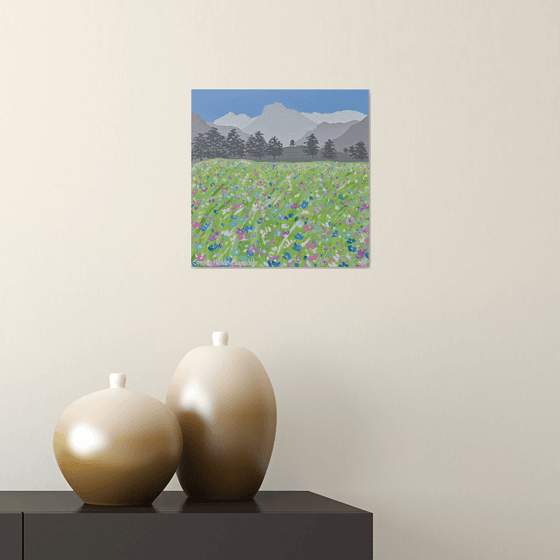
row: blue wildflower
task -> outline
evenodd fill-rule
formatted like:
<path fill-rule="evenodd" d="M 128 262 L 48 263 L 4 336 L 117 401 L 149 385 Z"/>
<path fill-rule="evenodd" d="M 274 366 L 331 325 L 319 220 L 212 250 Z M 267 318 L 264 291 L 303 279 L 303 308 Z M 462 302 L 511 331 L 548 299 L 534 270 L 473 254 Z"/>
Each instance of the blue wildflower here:
<path fill-rule="evenodd" d="M 350 245 L 349 244 L 348 249 L 350 252 L 354 252 L 354 254 L 357 250 L 358 249 L 354 246 Z"/>
<path fill-rule="evenodd" d="M 308 206 L 308 202 L 307 201 L 303 201 L 301 204 L 302 209 L 303 208 L 306 208 Z"/>
<path fill-rule="evenodd" d="M 343 262 L 339 265 L 337 266 L 342 267 L 349 267 L 347 266 L 349 265 L 344 262 Z"/>
<path fill-rule="evenodd" d="M 299 233 L 295 235 L 295 239 L 302 240 L 303 240 L 304 237 L 303 236 L 301 233 Z"/>
<path fill-rule="evenodd" d="M 347 239 L 346 243 L 347 242 L 349 244 L 351 244 L 356 242 L 356 239 L 350 238 L 352 239 Z"/>
<path fill-rule="evenodd" d="M 331 237 L 338 237 L 339 234 L 338 230 L 336 230 L 332 233 Z"/>
<path fill-rule="evenodd" d="M 291 254 L 287 252 L 285 252 L 283 256 L 283 258 L 287 260 L 291 259 Z"/>
<path fill-rule="evenodd" d="M 293 247 L 294 250 L 299 251 L 302 249 L 302 246 L 296 243 L 295 243 Z"/>
<path fill-rule="evenodd" d="M 208 229 L 211 225 L 211 223 L 210 222 L 206 222 L 204 226 L 202 228 L 202 232 L 204 232 L 208 230 Z"/>
<path fill-rule="evenodd" d="M 281 263 L 280 262 L 272 261 L 268 260 L 267 262 L 269 267 L 279 267 Z"/>

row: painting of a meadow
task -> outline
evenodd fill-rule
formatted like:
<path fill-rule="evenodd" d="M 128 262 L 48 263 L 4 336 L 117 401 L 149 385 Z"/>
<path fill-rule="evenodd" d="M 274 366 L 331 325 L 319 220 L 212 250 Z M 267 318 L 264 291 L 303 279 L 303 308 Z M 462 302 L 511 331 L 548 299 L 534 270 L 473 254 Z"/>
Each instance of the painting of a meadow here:
<path fill-rule="evenodd" d="M 192 228 L 192 267 L 288 267 L 299 268 L 322 267 L 369 267 L 369 96 L 367 90 L 193 90 L 192 137 L 192 198 L 191 202 Z"/>

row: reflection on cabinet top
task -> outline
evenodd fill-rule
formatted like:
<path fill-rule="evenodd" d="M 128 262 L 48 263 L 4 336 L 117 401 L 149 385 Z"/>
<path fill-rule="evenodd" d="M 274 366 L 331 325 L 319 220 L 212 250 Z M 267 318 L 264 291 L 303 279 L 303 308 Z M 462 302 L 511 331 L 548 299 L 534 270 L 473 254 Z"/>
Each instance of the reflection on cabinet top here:
<path fill-rule="evenodd" d="M 95 506 L 84 504 L 73 491 L 0 491 L 0 513 L 168 513 L 310 513 L 370 513 L 365 511 L 308 491 L 259 491 L 253 500 L 224 502 L 220 501 L 195 501 L 186 497 L 183 491 L 164 491 L 150 507 L 117 507 Z"/>

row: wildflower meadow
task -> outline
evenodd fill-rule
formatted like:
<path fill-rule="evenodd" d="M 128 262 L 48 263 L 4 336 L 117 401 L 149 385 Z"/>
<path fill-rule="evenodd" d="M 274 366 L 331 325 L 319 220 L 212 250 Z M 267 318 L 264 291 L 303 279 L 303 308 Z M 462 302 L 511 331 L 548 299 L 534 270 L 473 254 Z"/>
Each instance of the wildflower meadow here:
<path fill-rule="evenodd" d="M 198 267 L 369 267 L 369 163 L 326 161 L 298 162 L 259 162 L 242 159 L 208 159 L 192 163 L 192 266 Z"/>

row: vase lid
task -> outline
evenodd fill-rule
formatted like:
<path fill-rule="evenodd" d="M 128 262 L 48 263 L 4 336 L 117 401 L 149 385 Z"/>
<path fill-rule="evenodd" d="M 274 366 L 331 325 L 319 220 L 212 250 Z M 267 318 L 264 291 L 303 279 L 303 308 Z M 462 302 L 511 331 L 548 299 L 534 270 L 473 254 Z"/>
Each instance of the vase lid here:
<path fill-rule="evenodd" d="M 212 336 L 213 346 L 228 346 L 229 335 L 228 332 L 224 331 L 213 331 Z"/>
<path fill-rule="evenodd" d="M 110 373 L 109 378 L 110 388 L 125 388 L 126 382 L 126 374 L 122 373 Z"/>

